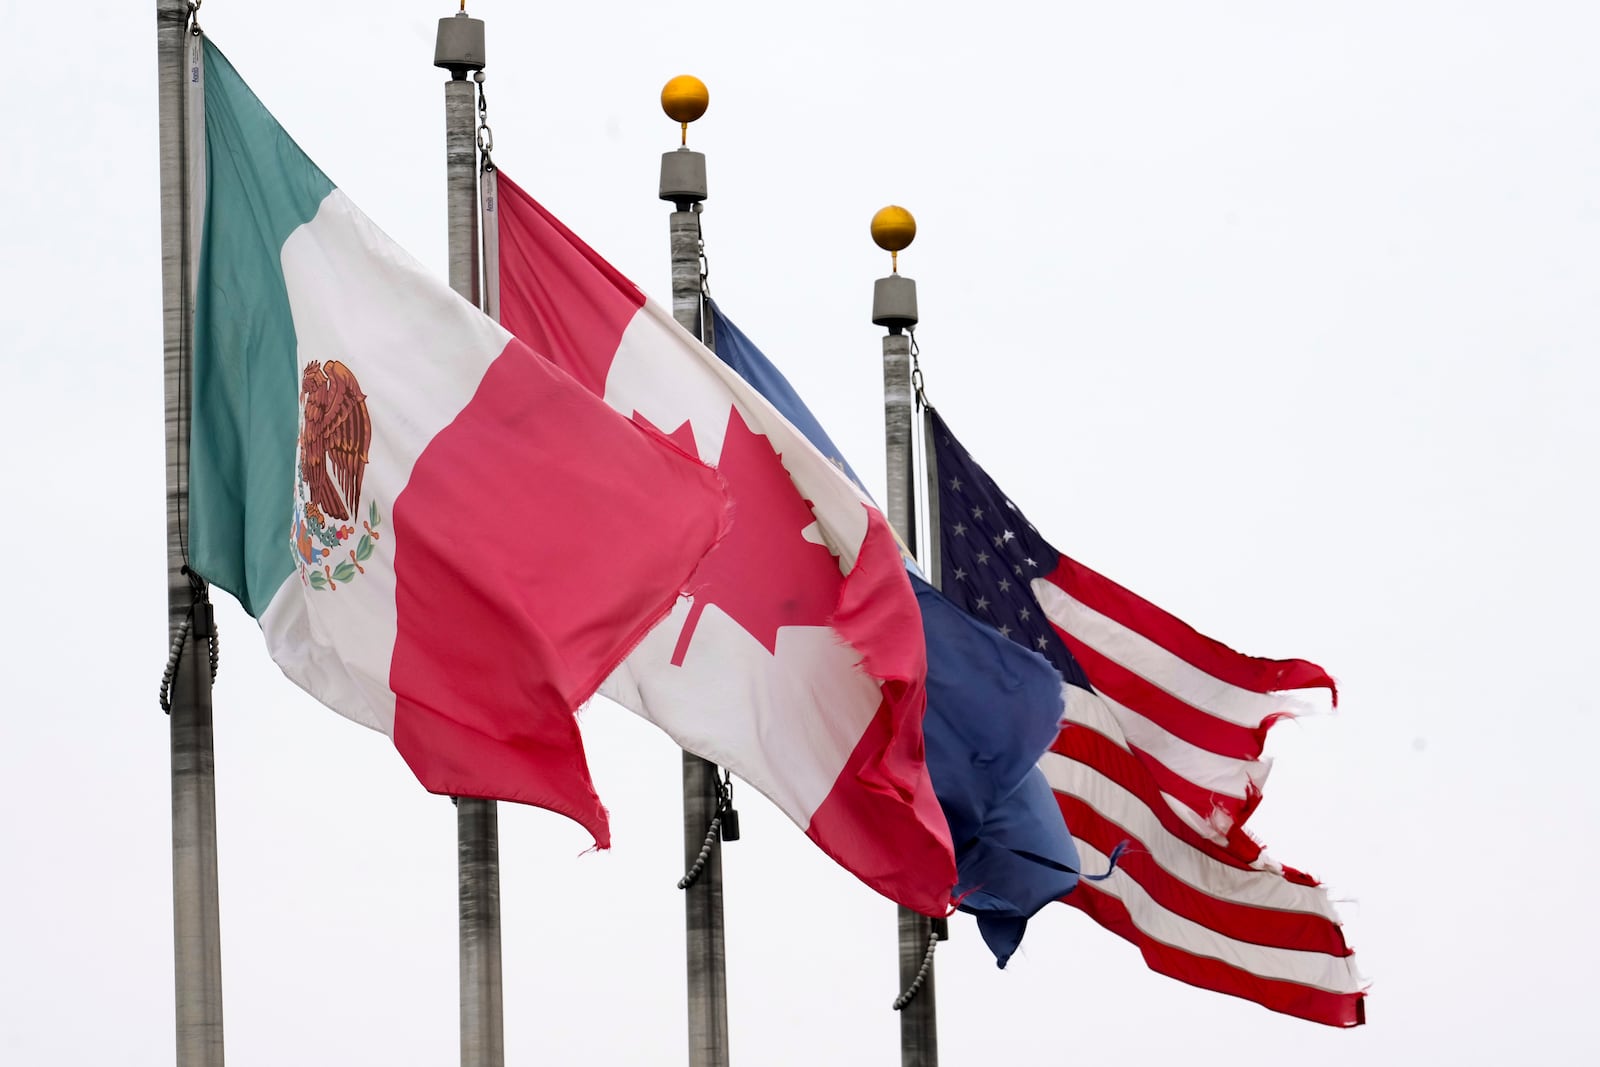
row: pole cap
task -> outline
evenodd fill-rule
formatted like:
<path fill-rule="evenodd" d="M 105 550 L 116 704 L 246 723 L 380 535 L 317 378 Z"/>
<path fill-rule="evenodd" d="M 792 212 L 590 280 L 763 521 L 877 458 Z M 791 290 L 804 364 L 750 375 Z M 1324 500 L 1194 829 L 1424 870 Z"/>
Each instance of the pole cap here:
<path fill-rule="evenodd" d="M 485 69 L 485 37 L 483 21 L 467 15 L 464 9 L 452 16 L 439 19 L 437 32 L 434 65 L 449 70 L 454 80 L 464 80 L 468 72 Z"/>
<path fill-rule="evenodd" d="M 915 327 L 918 321 L 916 285 L 912 279 L 896 274 L 875 281 L 872 311 L 872 320 L 874 324 L 886 327 L 891 334 L 899 334 L 904 329 Z"/>
<path fill-rule="evenodd" d="M 916 221 L 908 210 L 897 205 L 889 205 L 876 212 L 871 221 L 870 228 L 873 240 L 881 248 L 891 252 L 893 271 L 897 273 L 897 259 L 899 251 L 904 250 L 914 241 L 916 234 Z"/>
<path fill-rule="evenodd" d="M 660 199 L 672 201 L 680 212 L 690 210 L 692 205 L 707 200 L 706 156 L 699 152 L 681 147 L 663 154 L 660 175 L 659 193 Z"/>
<path fill-rule="evenodd" d="M 686 145 L 688 125 L 703 116 L 709 105 L 709 91 L 701 80 L 691 75 L 684 74 L 673 77 L 666 83 L 661 92 L 661 107 L 668 117 L 682 125 L 682 144 Z"/>

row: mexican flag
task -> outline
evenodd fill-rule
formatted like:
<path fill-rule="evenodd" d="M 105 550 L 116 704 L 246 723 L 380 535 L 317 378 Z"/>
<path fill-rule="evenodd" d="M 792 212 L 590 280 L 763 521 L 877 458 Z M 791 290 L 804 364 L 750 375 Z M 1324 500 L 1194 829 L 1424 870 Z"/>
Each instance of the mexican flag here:
<path fill-rule="evenodd" d="M 213 44 L 199 40 L 190 73 L 192 136 L 195 202 L 201 205 L 192 387 L 189 550 L 192 569 L 231 594 L 258 620 L 272 656 L 290 678 L 333 710 L 388 735 L 423 785 L 433 792 L 526 802 L 566 814 L 608 846 L 607 817 L 592 787 L 573 713 L 668 611 L 731 521 L 724 485 L 713 470 L 661 434 L 623 417 L 437 280 L 379 231 L 294 143 Z"/>

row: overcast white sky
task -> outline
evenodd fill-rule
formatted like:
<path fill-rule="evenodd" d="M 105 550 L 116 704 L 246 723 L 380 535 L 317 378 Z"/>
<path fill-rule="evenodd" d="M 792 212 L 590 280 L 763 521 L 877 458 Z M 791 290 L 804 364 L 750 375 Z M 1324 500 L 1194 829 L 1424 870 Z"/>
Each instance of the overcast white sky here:
<path fill-rule="evenodd" d="M 945 1063 L 1237 1063 L 1247 1055 L 1325 1064 L 1588 1062 L 1592 1051 L 1596 791 L 1595 560 L 1600 247 L 1600 18 L 1585 3 L 1099 3 L 515 4 L 474 1 L 488 28 L 490 114 L 502 167 L 649 292 L 667 295 L 667 206 L 655 199 L 658 156 L 677 141 L 656 100 L 667 77 L 689 70 L 710 84 L 712 109 L 690 134 L 710 165 L 705 222 L 715 295 L 805 395 L 870 486 L 882 486 L 879 331 L 869 323 L 871 284 L 889 265 L 866 235 L 871 212 L 892 200 L 915 211 L 921 230 L 902 267 L 919 282 L 927 390 L 965 442 L 1053 543 L 1240 649 L 1320 661 L 1343 683 L 1340 714 L 1278 728 L 1267 800 L 1252 823 L 1276 856 L 1329 882 L 1372 988 L 1366 1029 L 1330 1031 L 1152 975 L 1132 948 L 1065 906 L 1046 910 L 1007 972 L 998 972 L 965 916 L 939 955 L 940 1040 Z M 155 698 L 166 645 L 154 3 L 5 3 L 0 58 L 10 87 L 0 108 L 0 455 L 8 563 L 0 615 L 0 1060 L 10 1065 L 170 1063 L 173 1045 L 167 732 Z M 448 1064 L 456 1061 L 455 819 L 448 801 L 423 793 L 389 743 L 318 706 L 279 675 L 251 621 L 223 594 L 216 750 L 228 1060 L 235 1064 Z M 636 717 L 598 701 L 584 716 L 590 763 L 613 816 L 614 851 L 580 857 L 588 838 L 557 815 L 501 806 L 507 1063 L 682 1064 L 684 1052 L 679 762 L 672 743 Z M 380 226 L 444 274 L 442 73 L 431 66 L 434 25 L 454 0 L 290 4 L 207 0 L 202 23 L 292 135 Z M 897 1064 L 893 907 L 842 873 L 766 802 L 742 790 L 743 840 L 725 851 L 732 1053 L 744 1065 Z"/>

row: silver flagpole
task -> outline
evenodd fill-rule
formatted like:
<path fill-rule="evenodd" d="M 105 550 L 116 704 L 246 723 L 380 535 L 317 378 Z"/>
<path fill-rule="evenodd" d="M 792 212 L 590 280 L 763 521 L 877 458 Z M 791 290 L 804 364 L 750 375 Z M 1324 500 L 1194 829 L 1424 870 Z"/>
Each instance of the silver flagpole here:
<path fill-rule="evenodd" d="M 503 1067 L 504 1053 L 497 812 L 494 801 L 461 797 L 456 801 L 458 828 L 460 1059 L 462 1067 Z M 484 23 L 466 15 L 464 0 L 460 13 L 439 20 L 434 63 L 452 73 L 445 85 L 449 279 L 452 289 L 477 305 L 479 301 L 476 123 L 476 88 L 466 75 L 483 70 L 485 63 Z"/>
<path fill-rule="evenodd" d="M 920 443 L 925 479 L 925 521 L 926 537 L 922 545 L 921 562 L 927 573 L 927 581 L 937 589 L 942 589 L 942 566 L 940 532 L 939 480 L 936 453 L 929 443 L 933 428 L 932 413 L 921 393 L 921 384 L 919 379 L 913 385 L 916 400 L 922 409 Z"/>
<path fill-rule="evenodd" d="M 897 253 L 912 243 L 916 224 L 905 208 L 885 207 L 873 217 L 871 231 L 876 244 L 892 253 L 893 272 L 875 283 L 872 321 L 890 331 L 882 338 L 887 476 L 887 517 L 910 551 L 915 555 L 914 477 L 912 447 L 913 401 L 910 330 L 917 322 L 915 282 L 898 274 Z M 901 906 L 898 910 L 899 977 L 902 993 L 894 1005 L 900 1011 L 902 1067 L 936 1067 L 938 1061 L 935 987 L 933 966 L 934 922 L 928 917 Z"/>
<path fill-rule="evenodd" d="M 167 513 L 169 659 L 161 696 L 170 716 L 176 1063 L 182 1067 L 222 1067 L 224 1050 L 212 719 L 213 623 L 206 585 L 187 570 L 188 444 L 195 264 L 190 158 L 204 146 L 194 141 L 192 94 L 200 92 L 198 38 L 189 36 L 190 6 L 185 0 L 156 0 L 158 58 Z"/>
<path fill-rule="evenodd" d="M 716 765 L 686 751 L 682 755 L 684 853 L 688 873 L 680 884 L 685 896 L 689 1067 L 727 1067 L 729 1060 L 721 850 L 723 807 Z M 704 297 L 699 207 L 706 198 L 705 155 L 686 149 L 687 125 L 704 114 L 709 99 L 700 80 L 682 75 L 668 83 L 661 96 L 667 115 L 682 124 L 685 145 L 662 156 L 659 197 L 675 204 L 669 223 L 673 312 L 677 322 L 710 347 L 714 347 Z"/>

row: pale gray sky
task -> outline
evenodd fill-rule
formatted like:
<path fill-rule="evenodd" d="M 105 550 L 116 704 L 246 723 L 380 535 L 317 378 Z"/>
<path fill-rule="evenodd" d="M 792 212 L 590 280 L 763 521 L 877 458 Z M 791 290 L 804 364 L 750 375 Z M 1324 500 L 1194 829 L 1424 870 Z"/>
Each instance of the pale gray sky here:
<path fill-rule="evenodd" d="M 713 97 L 690 142 L 709 156 L 706 231 L 716 297 L 800 389 L 870 486 L 882 485 L 879 331 L 868 322 L 872 281 L 889 267 L 865 231 L 873 210 L 893 200 L 914 210 L 922 230 L 901 264 L 919 283 L 927 390 L 965 442 L 1054 544 L 1240 649 L 1320 661 L 1343 683 L 1340 714 L 1278 728 L 1267 800 L 1252 823 L 1276 856 L 1329 882 L 1372 988 L 1366 1029 L 1330 1031 L 1150 974 L 1134 949 L 1064 906 L 1048 909 L 1002 974 L 964 916 L 938 958 L 944 1063 L 1228 1063 L 1259 1055 L 1312 1065 L 1588 1061 L 1592 980 L 1596 716 L 1593 603 L 1600 269 L 1600 18 L 1584 3 L 1082 3 L 518 4 L 476 1 L 488 29 L 490 115 L 504 169 L 649 292 L 666 294 L 668 206 L 654 199 L 658 156 L 677 142 L 656 96 L 669 75 L 696 72 Z M 154 700 L 165 653 L 154 4 L 5 2 L 0 51 L 11 87 L 0 110 L 0 321 L 8 578 L 0 618 L 6 734 L 0 744 L 0 1059 L 9 1064 L 170 1063 L 173 1038 L 166 723 Z M 389 743 L 305 698 L 268 661 L 256 626 L 222 595 L 216 752 L 228 1057 L 232 1064 L 444 1064 L 456 1059 L 455 826 L 449 802 L 423 793 Z M 636 717 L 597 701 L 583 719 L 596 783 L 613 814 L 614 851 L 581 857 L 586 835 L 557 815 L 501 806 L 508 1063 L 684 1063 L 678 759 L 671 742 Z M 425 262 L 443 267 L 442 73 L 431 67 L 434 23 L 454 2 L 208 3 L 201 21 L 281 122 L 360 207 Z M 897 1063 L 893 908 L 836 867 L 748 788 L 739 794 L 745 839 L 726 850 L 730 1017 L 736 1063 Z"/>

